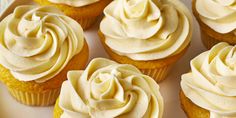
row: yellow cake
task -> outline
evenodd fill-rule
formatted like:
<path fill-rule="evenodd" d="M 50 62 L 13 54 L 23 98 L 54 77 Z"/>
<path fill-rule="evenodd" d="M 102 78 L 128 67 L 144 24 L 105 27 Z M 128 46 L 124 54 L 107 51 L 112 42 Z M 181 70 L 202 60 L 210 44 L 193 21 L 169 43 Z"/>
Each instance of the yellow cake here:
<path fill-rule="evenodd" d="M 223 23 L 227 26 L 223 27 L 223 24 L 221 28 L 220 24 L 218 27 L 220 27 L 217 29 L 215 28 L 214 30 L 214 26 L 210 26 L 207 24 L 209 24 L 208 22 L 216 21 L 217 23 L 218 18 L 214 18 L 215 17 L 220 17 L 221 12 L 218 12 L 222 10 L 221 7 L 215 7 L 215 6 L 210 9 L 204 9 L 204 11 L 212 10 L 214 11 L 209 11 L 209 13 L 208 15 L 213 13 L 217 11 L 214 9 L 218 9 L 216 14 L 220 16 L 215 16 L 213 14 L 212 19 L 211 19 L 207 17 L 205 19 L 210 21 L 206 21 L 204 23 L 202 19 L 205 17 L 200 14 L 202 13 L 199 13 L 196 7 L 196 3 L 198 0 L 192 0 L 192 10 L 195 17 L 199 24 L 200 28 L 201 35 L 201 39 L 204 45 L 207 49 L 209 49 L 216 44 L 220 42 L 226 42 L 230 44 L 236 44 L 236 38 L 234 30 L 235 28 L 231 30 L 227 31 L 224 31 L 224 29 L 228 29 L 227 28 L 231 22 L 228 22 L 227 19 L 230 21 L 230 18 L 225 18 L 223 17 L 221 18 L 222 20 L 222 25 Z M 231 3 L 228 8 L 228 6 L 225 6 L 225 10 L 226 8 L 228 11 L 234 11 L 235 14 L 236 10 L 230 8 Z M 211 5 L 211 4 L 204 3 L 199 3 L 199 8 L 200 6 L 202 7 L 207 6 L 204 4 Z M 229 15 L 226 16 L 224 17 L 230 16 L 235 17 L 235 16 L 227 14 Z M 215 2 L 215 4 L 221 4 L 216 2 Z M 231 26 L 234 26 L 232 23 Z M 208 1 L 210 0 L 205 0 Z M 224 20 L 225 22 L 223 22 Z M 217 25 L 216 23 L 215 25 Z M 199 0 L 200 1 L 202 0 Z M 227 25 L 228 23 L 228 26 Z"/>
<path fill-rule="evenodd" d="M 94 58 L 88 65 L 84 71 L 80 71 L 76 70 L 72 71 L 69 71 L 67 75 L 68 79 L 67 81 L 63 82 L 60 95 L 55 105 L 54 110 L 54 118 L 66 117 L 75 118 L 79 117 L 108 118 L 122 117 L 129 118 L 140 118 L 144 117 L 157 118 L 162 118 L 163 114 L 163 99 L 159 91 L 159 87 L 157 83 L 150 77 L 142 74 L 137 68 L 131 65 L 127 64 L 119 64 L 113 61 L 107 59 L 101 58 Z"/>
<path fill-rule="evenodd" d="M 223 42 L 214 46 L 208 51 L 202 53 L 190 61 L 191 71 L 187 73 L 182 75 L 180 97 L 180 101 L 183 109 L 188 117 L 189 118 L 236 118 L 236 106 L 235 108 L 236 100 L 236 94 L 235 90 L 236 86 L 235 81 L 235 72 L 234 72 L 236 60 L 235 46 L 232 46 L 227 43 Z"/>
<path fill-rule="evenodd" d="M 66 16 L 56 8 L 52 7 L 19 6 L 15 8 L 14 12 L 3 20 L 0 24 L 0 35 L 2 36 L 0 39 L 0 79 L 7 87 L 12 96 L 18 101 L 26 105 L 41 106 L 53 105 L 59 94 L 61 85 L 64 80 L 66 80 L 66 74 L 68 70 L 77 69 L 83 69 L 87 62 L 89 55 L 89 49 L 83 35 L 83 31 L 80 25 L 72 19 Z M 18 35 L 14 34 L 17 29 Z M 54 13 L 53 16 L 49 14 Z"/>
<path fill-rule="evenodd" d="M 190 41 L 192 36 L 192 18 L 190 13 L 183 3 L 178 0 L 173 1 L 171 0 L 161 0 L 157 2 L 146 0 L 141 0 L 134 3 L 129 1 L 117 0 L 109 4 L 104 10 L 105 17 L 103 19 L 100 24 L 100 29 L 98 33 L 101 41 L 106 51 L 111 58 L 116 61 L 123 64 L 133 64 L 138 68 L 145 74 L 150 76 L 159 82 L 165 79 L 169 72 L 171 68 L 184 54 L 190 45 Z M 154 11 L 144 12 L 148 9 L 152 9 Z M 132 4 L 136 4 L 131 7 Z"/>
<path fill-rule="evenodd" d="M 79 22 L 82 27 L 84 30 L 87 29 L 93 25 L 97 20 L 99 16 L 100 14 L 101 16 L 103 9 L 112 1 L 110 0 L 96 0 L 98 1 L 92 0 L 89 1 L 94 1 L 96 2 L 93 2 L 80 6 L 69 5 L 65 3 L 63 4 L 63 0 L 59 0 L 57 1 L 60 3 L 54 2 L 58 0 L 49 1 L 51 0 L 33 0 L 36 2 L 40 4 L 41 5 L 51 5 L 56 7 L 60 9 L 68 16 L 69 16 L 74 19 L 78 22 Z M 64 0 L 64 1 L 68 1 L 69 0 Z M 76 1 L 80 1 L 82 0 L 78 0 Z"/>

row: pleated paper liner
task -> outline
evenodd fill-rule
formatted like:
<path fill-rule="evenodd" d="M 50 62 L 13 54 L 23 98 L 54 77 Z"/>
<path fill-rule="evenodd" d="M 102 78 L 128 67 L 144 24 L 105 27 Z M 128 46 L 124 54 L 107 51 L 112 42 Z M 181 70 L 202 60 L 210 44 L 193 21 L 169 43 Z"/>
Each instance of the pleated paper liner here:
<path fill-rule="evenodd" d="M 98 17 L 93 17 L 91 18 L 86 18 L 76 19 L 76 20 L 81 26 L 81 27 L 85 30 L 91 27 L 92 25 L 93 27 L 93 24 L 97 21 Z"/>
<path fill-rule="evenodd" d="M 59 95 L 60 91 L 60 88 L 56 89 L 48 90 L 41 92 L 32 92 L 20 91 L 16 89 L 12 88 L 8 88 L 9 91 L 12 96 L 18 101 L 23 104 L 29 105 L 32 106 L 47 106 L 52 105 L 54 104 L 56 100 Z"/>
<path fill-rule="evenodd" d="M 153 69 L 140 69 L 140 70 L 142 73 L 151 77 L 156 81 L 159 82 L 163 81 L 167 76 L 172 66 L 172 64 L 170 65 L 159 68 Z"/>

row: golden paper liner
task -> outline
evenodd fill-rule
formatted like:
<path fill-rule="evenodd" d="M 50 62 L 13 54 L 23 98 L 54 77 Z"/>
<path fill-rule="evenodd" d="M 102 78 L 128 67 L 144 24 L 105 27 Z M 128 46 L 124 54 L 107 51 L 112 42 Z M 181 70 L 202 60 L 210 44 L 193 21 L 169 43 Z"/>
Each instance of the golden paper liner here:
<path fill-rule="evenodd" d="M 172 63 L 171 65 L 165 66 L 161 68 L 151 69 L 140 69 L 140 70 L 142 73 L 151 77 L 156 81 L 159 82 L 163 81 L 167 76 L 169 72 L 172 67 Z"/>
<path fill-rule="evenodd" d="M 79 19 L 75 19 L 81 26 L 84 30 L 88 29 L 89 28 L 97 21 L 98 17 L 94 17 L 90 18 L 85 18 Z"/>
<path fill-rule="evenodd" d="M 19 102 L 27 105 L 34 106 L 48 106 L 54 104 L 60 92 L 60 89 L 46 90 L 48 91 L 37 93 L 39 92 L 32 92 L 20 91 L 16 89 L 12 88 L 8 88 L 9 91 L 12 96 Z"/>
<path fill-rule="evenodd" d="M 203 44 L 207 49 L 211 49 L 212 47 L 218 43 L 222 42 L 216 39 L 217 38 L 212 37 L 205 32 L 201 29 L 201 39 Z"/>
<path fill-rule="evenodd" d="M 185 96 L 182 90 L 181 89 L 179 96 L 180 94 L 180 100 L 182 109 L 183 109 L 186 114 L 188 118 L 210 118 L 210 114 L 209 111 L 200 107 L 195 104 L 189 99 Z"/>

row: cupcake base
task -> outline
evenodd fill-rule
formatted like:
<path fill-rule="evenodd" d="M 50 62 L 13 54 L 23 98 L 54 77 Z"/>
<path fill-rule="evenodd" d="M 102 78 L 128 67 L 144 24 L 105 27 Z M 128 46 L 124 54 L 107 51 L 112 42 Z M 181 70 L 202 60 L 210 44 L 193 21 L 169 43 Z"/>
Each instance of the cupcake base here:
<path fill-rule="evenodd" d="M 147 75 L 153 78 L 156 82 L 160 82 L 164 80 L 168 74 L 171 68 L 177 61 L 178 60 L 183 56 L 186 51 L 188 47 L 188 46 L 182 51 L 180 53 L 170 57 L 163 59 L 148 61 L 139 61 L 133 60 L 125 56 L 122 56 L 115 53 L 105 44 L 105 38 L 101 31 L 99 31 L 98 34 L 103 45 L 106 51 L 112 60 L 116 61 L 117 62 L 123 64 L 131 64 L 135 66 L 142 72 L 146 75 Z"/>
<path fill-rule="evenodd" d="M 14 78 L 11 74 L 9 70 L 0 65 L 0 81 L 2 81 L 7 87 L 10 93 L 15 99 L 21 103 L 28 105 L 35 106 L 46 106 L 51 105 L 55 103 L 55 101 L 59 95 L 61 84 L 66 80 L 67 76 L 67 71 L 70 70 L 75 70 L 84 69 L 86 65 L 89 56 L 87 43 L 85 41 L 85 44 L 83 48 L 80 53 L 74 56 L 63 70 L 57 75 L 51 79 L 45 82 L 41 83 L 37 83 L 34 81 L 27 81 L 29 82 L 20 81 Z"/>
<path fill-rule="evenodd" d="M 189 99 L 185 96 L 182 90 L 180 92 L 180 98 L 181 106 L 184 111 L 186 114 L 188 118 L 210 118 L 210 114 L 209 111 L 202 108 L 196 105 Z"/>
<path fill-rule="evenodd" d="M 211 49 L 211 47 L 212 47 L 218 43 L 222 42 L 221 41 L 213 37 L 212 37 L 206 33 L 203 29 L 199 29 L 201 30 L 201 39 L 203 44 L 207 49 Z"/>
<path fill-rule="evenodd" d="M 92 4 L 80 7 L 75 7 L 64 4 L 59 4 L 53 3 L 47 0 L 33 0 L 36 2 L 40 4 L 41 5 L 49 5 L 57 7 L 59 9 L 65 13 L 65 15 L 66 15 L 72 18 L 78 22 L 82 27 L 85 30 L 89 28 L 97 21 L 98 17 L 102 14 L 103 10 L 112 0 L 101 0 Z"/>
<path fill-rule="evenodd" d="M 193 5 L 192 10 L 194 15 L 199 24 L 201 32 L 201 39 L 204 45 L 207 49 L 209 49 L 215 45 L 216 44 L 220 42 L 226 42 L 232 45 L 235 45 L 236 43 L 236 35 L 232 32 L 224 34 L 219 33 L 215 31 L 208 26 L 204 23 L 201 21 L 200 16 L 197 11 L 195 5 L 196 7 L 196 0 L 193 0 L 192 3 L 192 7 Z"/>
<path fill-rule="evenodd" d="M 74 19 L 81 25 L 81 27 L 85 30 L 89 28 L 94 24 L 95 24 L 96 20 L 97 22 L 98 17 L 92 17 L 90 18 L 77 18 L 79 19 L 73 18 Z"/>
<path fill-rule="evenodd" d="M 38 92 L 27 92 L 15 90 L 14 88 L 8 88 L 8 90 L 10 93 L 17 101 L 22 103 L 22 104 L 34 106 L 47 106 L 51 105 L 55 103 L 55 100 L 58 96 L 60 92 L 60 89 L 47 90 L 47 91 L 36 93 Z"/>
<path fill-rule="evenodd" d="M 166 78 L 173 65 L 174 64 L 171 64 L 163 67 L 151 69 L 140 69 L 140 71 L 146 75 L 147 75 L 153 78 L 154 79 L 156 80 L 154 81 L 160 82 Z"/>

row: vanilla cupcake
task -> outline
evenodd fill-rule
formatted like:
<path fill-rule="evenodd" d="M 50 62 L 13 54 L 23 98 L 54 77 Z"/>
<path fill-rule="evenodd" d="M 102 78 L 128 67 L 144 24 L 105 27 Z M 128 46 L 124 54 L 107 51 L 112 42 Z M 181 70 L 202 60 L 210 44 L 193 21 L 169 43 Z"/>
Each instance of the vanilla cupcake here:
<path fill-rule="evenodd" d="M 75 21 L 69 17 L 65 16 L 61 11 L 53 7 L 20 6 L 15 8 L 14 12 L 8 16 L 2 21 L 0 23 L 0 79 L 7 87 L 12 96 L 17 100 L 23 104 L 41 106 L 50 105 L 54 103 L 59 94 L 60 88 L 63 81 L 66 80 L 66 74 L 68 70 L 75 69 L 82 69 L 85 67 L 88 57 L 88 47 L 84 37 L 83 31 L 80 25 Z"/>
<path fill-rule="evenodd" d="M 236 46 L 232 46 L 226 43 L 219 43 L 213 47 L 208 51 L 204 52 L 192 60 L 191 61 L 191 72 L 182 75 L 181 88 L 182 88 L 180 96 L 183 109 L 186 113 L 189 118 L 236 118 L 236 75 L 235 71 L 236 67 Z"/>
<path fill-rule="evenodd" d="M 104 9 L 105 18 L 101 21 L 99 35 L 102 42 L 107 52 L 113 60 L 122 63 L 132 64 L 139 68 L 143 73 L 148 75 L 155 79 L 158 82 L 162 80 L 166 77 L 169 70 L 172 66 L 179 58 L 183 56 L 189 45 L 191 39 L 192 33 L 192 20 L 191 15 L 188 9 L 178 0 L 159 0 L 161 1 L 153 0 L 115 0 Z"/>
<path fill-rule="evenodd" d="M 90 62 L 90 63 L 84 71 L 69 71 L 67 75 L 68 80 L 63 83 L 60 95 L 54 110 L 54 118 L 92 118 L 113 118 L 117 117 L 122 118 L 162 118 L 163 110 L 163 99 L 159 91 L 159 86 L 153 79 L 148 76 L 142 74 L 138 69 L 131 65 L 125 64 L 119 64 L 110 60 L 101 58 L 96 58 Z"/>
<path fill-rule="evenodd" d="M 194 14 L 200 26 L 201 33 L 201 37 L 202 41 L 206 48 L 210 49 L 211 47 L 220 42 L 227 42 L 234 45 L 236 44 L 236 31 L 235 33 L 236 25 L 236 11 L 235 6 L 236 0 L 193 0 L 192 3 L 193 14 Z"/>
<path fill-rule="evenodd" d="M 103 9 L 113 0 L 33 0 L 36 2 L 40 4 L 41 5 L 51 5 L 56 7 L 60 9 L 68 16 L 69 16 L 74 19 L 81 24 L 81 25 L 83 29 L 87 29 L 93 25 L 96 21 L 98 18 L 100 14 L 101 16 Z"/>

